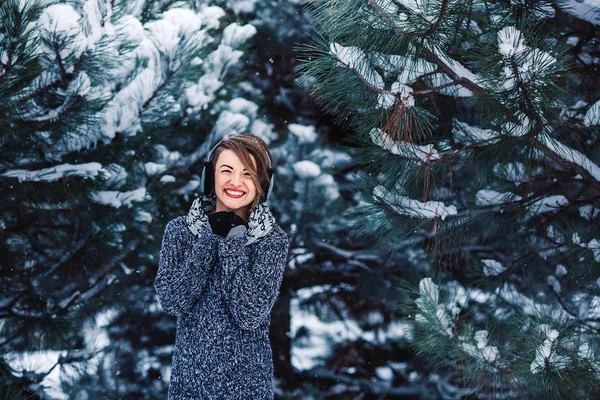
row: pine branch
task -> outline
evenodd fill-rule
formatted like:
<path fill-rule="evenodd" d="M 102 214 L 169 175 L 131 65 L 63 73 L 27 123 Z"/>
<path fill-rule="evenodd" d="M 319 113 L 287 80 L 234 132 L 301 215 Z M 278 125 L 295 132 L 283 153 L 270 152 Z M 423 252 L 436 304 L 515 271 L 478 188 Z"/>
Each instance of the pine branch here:
<path fill-rule="evenodd" d="M 49 112 L 47 116 L 36 117 L 33 119 L 28 119 L 19 117 L 15 117 L 13 121 L 18 125 L 22 127 L 36 125 L 39 129 L 43 127 L 47 126 L 55 122 L 62 117 L 68 114 L 79 105 L 85 101 L 84 97 L 77 95 L 76 96 L 67 98 L 64 103 L 59 106 L 60 110 L 56 111 L 56 109 Z"/>
<path fill-rule="evenodd" d="M 447 7 L 448 5 L 448 0 L 442 0 L 440 7 L 440 12 L 438 17 L 435 22 L 429 24 L 431 24 L 431 25 L 429 29 L 422 35 L 427 36 L 431 34 L 432 34 L 441 23 L 445 16 Z"/>
<path fill-rule="evenodd" d="M 62 366 L 73 363 L 85 362 L 96 356 L 101 350 L 76 350 L 72 351 L 68 351 L 66 356 L 60 355 L 56 363 L 53 364 L 47 371 L 38 373 L 34 371 L 20 371 L 23 375 L 27 376 L 32 384 L 39 384 L 58 366 Z"/>
<path fill-rule="evenodd" d="M 380 15 L 396 33 L 400 37 L 412 43 L 423 51 L 427 60 L 434 63 L 456 83 L 477 94 L 483 97 L 487 97 L 487 90 L 474 82 L 464 77 L 459 76 L 436 54 L 425 46 L 421 46 L 413 41 L 410 36 L 406 34 L 388 17 L 374 0 L 369 0 L 369 4 L 378 11 Z M 593 186 L 600 190 L 600 180 L 593 177 L 586 169 L 581 167 L 574 163 L 564 159 L 535 139 L 530 145 L 541 151 L 551 159 L 566 169 L 570 169 L 587 178 Z M 507 116 L 508 120 L 514 123 L 518 123 L 514 115 L 505 106 L 494 99 L 489 99 Z M 533 106 L 528 96 L 524 97 L 528 103 L 529 115 L 535 120 L 539 120 L 537 114 L 533 112 Z M 538 124 L 538 130 L 542 129 L 543 124 Z M 526 89 L 521 86 L 522 91 L 526 94 Z"/>
<path fill-rule="evenodd" d="M 394 387 L 374 381 L 338 374 L 328 369 L 322 368 L 314 368 L 314 369 L 303 371 L 298 374 L 299 378 L 303 381 L 311 381 L 320 382 L 324 381 L 334 383 L 340 382 L 350 386 L 354 386 L 358 384 L 363 390 L 370 394 L 383 396 L 400 398 L 404 397 L 413 398 L 416 396 L 420 396 L 427 392 L 425 387 L 421 385 L 410 387 Z"/>
<path fill-rule="evenodd" d="M 142 105 L 142 109 L 144 109 L 148 107 L 153 100 L 157 97 L 160 92 L 167 84 L 170 78 L 174 75 L 173 71 L 169 69 L 164 80 L 163 81 L 154 91 L 147 101 Z"/>
<path fill-rule="evenodd" d="M 23 326 L 20 328 L 11 335 L 4 340 L 4 341 L 0 343 L 0 348 L 11 342 L 11 341 L 20 336 L 25 332 L 26 328 L 27 327 Z"/>
<path fill-rule="evenodd" d="M 600 41 L 600 28 L 597 26 L 589 22 L 579 18 L 565 11 L 556 4 L 555 3 L 551 5 L 553 6 L 555 13 L 555 18 L 551 19 L 550 21 L 561 27 L 567 26 L 577 32 L 583 32 L 586 37 L 590 38 L 594 38 Z"/>
<path fill-rule="evenodd" d="M 82 292 L 77 285 L 77 283 L 65 286 L 61 295 L 66 298 L 56 304 L 48 303 L 43 311 L 36 311 L 29 309 L 23 309 L 19 307 L 18 301 L 18 297 L 13 298 L 9 305 L 4 305 L 1 313 L 0 318 L 9 318 L 13 317 L 26 320 L 52 318 L 66 313 L 75 306 L 87 304 L 94 297 L 100 294 L 109 287 L 113 279 L 108 274 L 125 258 L 136 251 L 137 246 L 141 243 L 137 238 L 128 243 L 125 250 L 112 258 L 96 271 L 96 272 L 88 281 L 87 290 Z"/>
<path fill-rule="evenodd" d="M 575 318 L 579 321 L 584 322 L 583 325 L 599 333 L 600 333 L 600 328 L 595 326 L 590 325 L 586 322 L 595 322 L 600 323 L 600 318 L 584 318 L 572 310 L 566 304 L 564 300 L 560 295 L 554 288 L 552 285 L 548 285 L 550 291 L 554 294 L 564 311 Z"/>
<path fill-rule="evenodd" d="M 379 5 L 373 0 L 369 0 L 369 4 L 378 11 L 381 18 L 386 21 L 400 39 L 408 41 L 424 52 L 427 60 L 435 64 L 458 85 L 460 85 L 477 94 L 483 97 L 487 97 L 487 90 L 468 79 L 464 77 L 461 77 L 453 71 L 451 67 L 444 62 L 441 57 L 425 46 L 412 40 L 412 35 L 407 34 L 390 19 Z M 509 112 L 507 115 L 511 121 L 516 119 Z"/>
<path fill-rule="evenodd" d="M 504 263 L 509 261 L 510 259 L 508 256 L 500 252 L 497 248 L 491 246 L 487 246 L 476 244 L 471 245 L 463 245 L 457 248 L 447 248 L 439 253 L 441 257 L 445 256 L 449 256 L 454 254 L 469 253 L 483 253 L 493 255 L 493 257 L 500 260 Z"/>
<path fill-rule="evenodd" d="M 36 266 L 33 267 L 33 273 L 39 272 L 38 280 L 46 278 L 51 276 L 57 270 L 66 265 L 72 260 L 74 256 L 75 256 L 89 244 L 92 237 L 91 234 L 81 239 L 71 247 L 71 251 L 67 252 L 64 252 L 60 259 L 56 262 L 50 265 L 46 265 L 38 264 L 39 269 L 36 270 Z"/>
<path fill-rule="evenodd" d="M 313 244 L 318 248 L 326 249 L 336 256 L 347 261 L 351 261 L 353 260 L 360 261 L 363 266 L 362 261 L 367 261 L 375 263 L 380 263 L 380 258 L 378 253 L 373 251 L 365 250 L 354 250 L 356 251 L 346 250 L 341 248 L 325 242 L 321 241 L 314 240 Z"/>
<path fill-rule="evenodd" d="M 578 386 L 578 373 L 587 374 L 576 361 L 567 366 L 565 360 L 575 360 L 572 349 L 556 339 L 544 357 L 539 356 L 547 347 L 531 335 L 553 336 L 562 322 L 556 317 L 559 313 L 569 329 L 588 331 L 597 321 L 571 320 L 577 313 L 575 296 L 571 306 L 556 294 L 558 302 L 545 295 L 547 283 L 536 278 L 548 276 L 553 266 L 565 281 L 564 292 L 580 290 L 582 306 L 591 287 L 578 279 L 578 274 L 595 275 L 588 252 L 593 251 L 597 259 L 597 228 L 584 225 L 595 217 L 592 198 L 598 197 L 600 174 L 594 151 L 582 150 L 597 139 L 592 127 L 581 127 L 581 111 L 588 109 L 586 120 L 595 120 L 595 107 L 577 106 L 570 112 L 562 113 L 564 88 L 582 84 L 578 76 L 563 74 L 567 50 L 563 50 L 564 32 L 553 35 L 539 32 L 553 15 L 546 2 L 533 4 L 533 9 L 496 2 L 479 4 L 476 11 L 468 7 L 470 29 L 464 30 L 464 19 L 449 30 L 456 29 L 455 38 L 437 38 L 431 25 L 433 6 L 420 15 L 418 10 L 400 3 L 371 0 L 364 16 L 364 2 L 350 2 L 339 10 L 321 10 L 324 30 L 339 49 L 358 48 L 357 54 L 337 54 L 325 40 L 304 71 L 316 82 L 309 85 L 332 112 L 340 115 L 358 131 L 363 145 L 358 153 L 370 178 L 364 181 L 364 193 L 359 193 L 362 204 L 353 210 L 358 233 L 373 235 L 377 247 L 402 251 L 396 235 L 419 233 L 426 244 L 446 245 L 442 258 L 460 254 L 465 260 L 441 263 L 452 267 L 442 271 L 450 287 L 462 289 L 446 304 L 437 304 L 428 312 L 426 337 L 414 337 L 423 351 L 432 353 L 433 365 L 444 356 L 443 366 L 465 378 L 468 387 L 476 386 L 470 395 L 516 397 L 520 394 L 559 394 L 596 384 L 598 378 L 590 372 L 588 381 Z M 395 148 L 372 134 L 376 131 L 420 134 L 418 109 L 427 112 L 434 109 L 439 117 L 420 143 L 437 146 L 434 161 L 414 151 L 411 157 L 398 140 Z M 393 115 L 389 117 L 390 93 L 383 90 L 390 80 L 420 88 L 410 95 L 444 94 L 421 99 L 412 114 L 394 105 Z M 487 342 L 488 330 L 473 332 L 487 323 L 498 329 L 504 355 Z M 533 385 L 523 392 L 513 390 L 514 386 L 475 382 L 507 374 L 515 385 Z M 530 330 L 525 324 L 511 325 L 515 313 L 535 326 L 539 319 L 549 321 L 541 331 Z M 588 246 L 567 243 L 568 231 L 580 233 L 583 228 Z M 482 75 L 471 73 L 459 61 L 469 58 Z M 586 346 L 564 329 L 564 343 Z M 460 11 L 444 0 L 447 21 Z M 333 248 L 334 257 L 352 261 L 353 255 Z M 515 38 L 523 21 L 532 36 Z M 428 204 L 413 202 L 437 192 L 437 197 Z M 398 6 L 407 8 L 410 15 L 391 16 Z M 379 99 L 379 107 L 364 103 L 379 94 L 387 97 Z M 461 118 L 481 126 L 455 126 Z M 552 125 L 552 121 L 571 118 L 574 123 Z M 484 293 L 483 299 L 468 302 L 478 290 Z M 569 136 L 572 127 L 580 128 L 577 139 Z M 428 37 L 407 33 L 411 30 L 428 32 Z M 355 22 L 361 23 L 359 34 L 350 30 Z M 370 80 L 367 71 L 384 71 Z M 563 265 L 572 266 L 574 271 L 567 276 Z M 372 55 L 382 58 L 362 65 Z M 440 15 L 435 23 L 448 27 Z M 457 197 L 465 211 L 455 209 Z M 423 28 L 424 15 L 431 29 Z M 450 90 L 460 85 L 461 94 Z M 571 100 L 583 99 L 574 92 Z M 371 141 L 384 150 L 374 150 Z M 414 225 L 420 222 L 423 226 L 415 231 Z M 438 261 L 427 254 L 433 265 Z M 449 166 L 436 162 L 443 159 Z M 563 258 L 574 262 L 560 263 Z"/>
<path fill-rule="evenodd" d="M 360 74 L 356 69 L 351 67 L 348 63 L 346 63 L 336 56 L 335 58 L 337 62 L 351 70 L 354 75 L 366 86 L 371 90 L 379 94 L 387 93 L 385 90 L 377 88 L 377 87 L 373 85 Z"/>
<path fill-rule="evenodd" d="M 327 268 L 320 265 L 304 265 L 288 271 L 285 276 L 285 281 L 291 286 L 291 290 L 296 290 L 307 287 L 312 287 L 325 284 L 338 285 L 341 283 L 347 283 L 351 285 L 356 285 L 359 278 L 359 274 L 356 268 L 349 268 L 345 269 L 341 267 L 331 268 Z"/>
<path fill-rule="evenodd" d="M 62 84 L 60 79 L 31 92 L 25 96 L 18 99 L 15 103 L 15 107 L 18 108 L 25 105 L 29 101 L 43 94 L 47 93 L 52 90 L 61 87 Z"/>
<path fill-rule="evenodd" d="M 437 87 L 425 89 L 417 91 L 412 92 L 413 96 L 424 95 L 428 95 L 434 93 L 438 93 L 442 91 L 444 89 L 455 86 L 459 86 L 459 82 L 451 82 Z"/>
<path fill-rule="evenodd" d="M 532 120 L 538 121 L 537 130 L 537 134 L 542 128 L 543 124 L 539 115 L 535 112 L 535 108 L 529 95 L 528 90 L 522 80 L 518 70 L 518 66 L 515 59 L 514 55 L 509 58 L 510 66 L 515 77 L 516 83 L 521 92 L 526 104 L 526 115 Z"/>
<path fill-rule="evenodd" d="M 109 272 L 117 266 L 126 258 L 132 254 L 136 254 L 138 246 L 142 244 L 142 241 L 139 239 L 133 239 L 124 247 L 123 251 L 117 254 L 109 260 L 102 265 L 96 272 L 93 276 L 88 279 L 90 286 L 97 285 L 102 279 L 107 277 Z"/>
<path fill-rule="evenodd" d="M 53 43 L 53 48 L 54 52 L 61 76 L 63 83 L 67 81 L 67 73 L 63 63 L 62 58 L 60 54 L 60 49 L 58 44 L 55 40 Z"/>
<path fill-rule="evenodd" d="M 12 62 L 16 45 L 16 40 L 12 40 L 10 43 L 7 53 L 7 62 L 6 64 L 2 63 L 3 69 L 4 67 L 4 72 L 0 77 L 0 87 L 1 87 L 6 76 L 7 76 L 11 73 L 13 66 Z"/>

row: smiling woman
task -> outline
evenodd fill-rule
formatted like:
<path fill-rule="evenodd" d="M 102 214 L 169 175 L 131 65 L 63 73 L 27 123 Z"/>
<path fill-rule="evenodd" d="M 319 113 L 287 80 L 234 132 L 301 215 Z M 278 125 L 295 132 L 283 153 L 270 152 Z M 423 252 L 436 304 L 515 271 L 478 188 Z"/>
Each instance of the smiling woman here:
<path fill-rule="evenodd" d="M 225 149 L 218 155 L 216 163 L 217 167 L 215 172 L 214 189 L 216 196 L 216 208 L 214 212 L 231 211 L 247 221 L 249 217 L 249 210 L 255 199 L 257 197 L 256 172 L 250 172 L 235 153 L 231 150 Z M 255 161 L 253 156 L 250 156 L 254 166 Z"/>
<path fill-rule="evenodd" d="M 279 292 L 285 269 L 289 244 L 285 232 L 276 224 L 269 208 L 262 203 L 268 199 L 273 183 L 272 157 L 265 143 L 258 137 L 251 135 L 233 135 L 218 143 L 210 153 L 204 169 L 204 196 L 195 200 L 187 216 L 178 217 L 168 223 L 164 234 L 155 286 L 161 305 L 166 312 L 177 316 L 177 329 L 169 390 L 169 400 L 188 399 L 273 399 L 273 365 L 271 345 L 269 339 L 270 313 Z"/>
<path fill-rule="evenodd" d="M 247 134 L 241 134 L 228 137 L 217 144 L 209 156 L 209 160 L 205 164 L 204 179 L 204 192 L 211 196 L 215 190 L 219 200 L 219 192 L 216 186 L 216 180 L 229 173 L 240 172 L 244 179 L 250 178 L 256 190 L 256 196 L 251 203 L 250 209 L 267 200 L 270 188 L 273 180 L 272 155 L 264 141 L 256 136 Z M 227 170 L 227 166 L 229 172 L 225 172 L 222 168 L 223 164 Z M 235 189 L 235 181 L 231 188 Z M 225 158 L 220 157 L 225 153 Z M 213 181 L 213 173 L 215 181 Z"/>

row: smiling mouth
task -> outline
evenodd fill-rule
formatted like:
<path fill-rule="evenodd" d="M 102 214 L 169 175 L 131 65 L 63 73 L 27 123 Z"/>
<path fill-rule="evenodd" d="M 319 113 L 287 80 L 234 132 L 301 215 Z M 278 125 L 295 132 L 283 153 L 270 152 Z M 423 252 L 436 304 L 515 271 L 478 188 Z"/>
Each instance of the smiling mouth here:
<path fill-rule="evenodd" d="M 241 191 L 225 189 L 224 191 L 225 193 L 228 197 L 237 199 L 242 197 L 245 193 L 246 192 Z"/>

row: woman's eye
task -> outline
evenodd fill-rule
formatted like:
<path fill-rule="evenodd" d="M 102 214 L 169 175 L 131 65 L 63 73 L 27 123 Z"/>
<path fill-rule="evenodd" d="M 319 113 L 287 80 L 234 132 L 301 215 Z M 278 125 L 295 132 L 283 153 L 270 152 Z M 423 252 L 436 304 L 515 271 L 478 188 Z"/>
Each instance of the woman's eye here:
<path fill-rule="evenodd" d="M 246 177 L 250 177 L 252 175 L 250 173 L 246 173 L 244 174 Z"/>
<path fill-rule="evenodd" d="M 229 173 L 232 171 L 226 170 L 224 170 L 220 172 L 224 173 Z"/>

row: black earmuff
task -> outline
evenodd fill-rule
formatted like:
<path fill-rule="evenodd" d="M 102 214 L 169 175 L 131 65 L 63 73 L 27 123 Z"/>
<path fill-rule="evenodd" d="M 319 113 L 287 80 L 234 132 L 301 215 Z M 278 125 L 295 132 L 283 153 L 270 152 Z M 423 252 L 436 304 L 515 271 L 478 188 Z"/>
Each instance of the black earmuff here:
<path fill-rule="evenodd" d="M 205 194 L 209 196 L 213 194 L 214 190 L 214 165 L 212 161 L 205 161 L 203 171 L 203 189 Z"/>
<path fill-rule="evenodd" d="M 214 193 L 214 175 L 215 171 L 212 156 L 214 152 L 223 141 L 219 141 L 210 151 L 204 164 L 201 181 L 201 185 L 203 188 L 205 195 L 210 196 Z M 269 155 L 265 152 L 268 162 L 267 174 L 269 178 L 267 182 L 262 182 L 261 186 L 265 195 L 261 200 L 260 203 L 267 201 L 273 189 L 274 179 L 274 172 Z"/>

